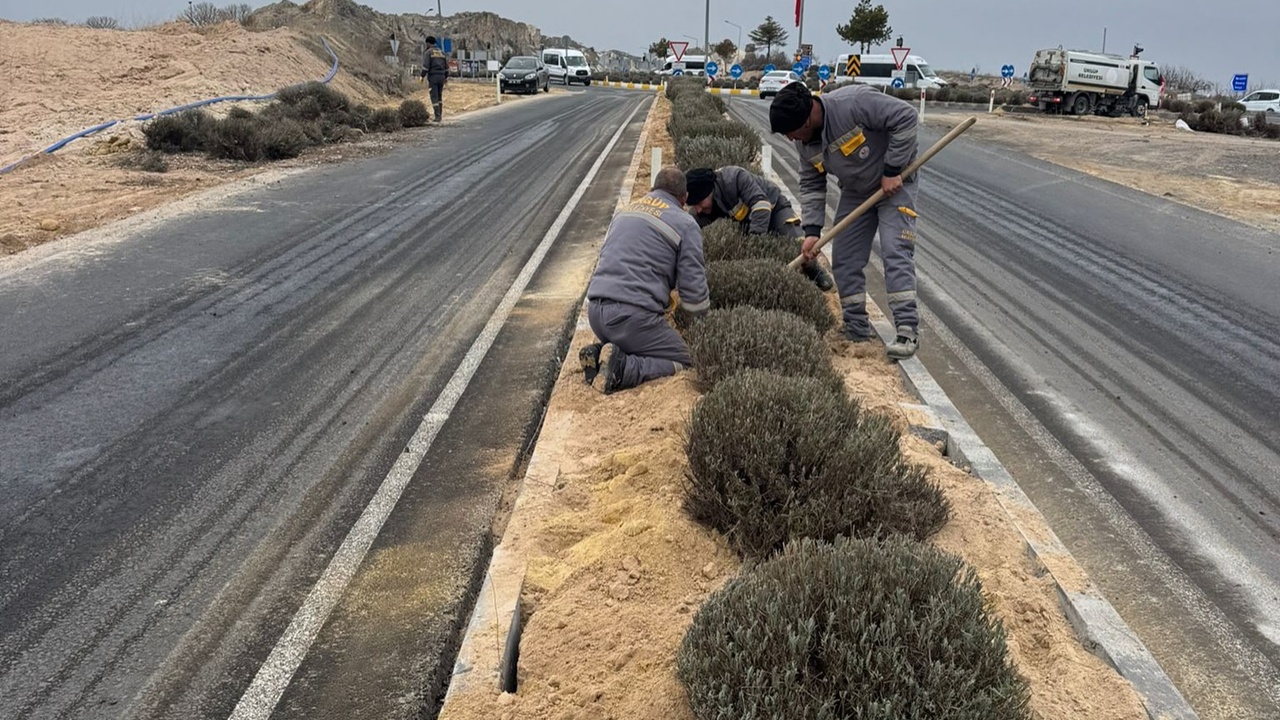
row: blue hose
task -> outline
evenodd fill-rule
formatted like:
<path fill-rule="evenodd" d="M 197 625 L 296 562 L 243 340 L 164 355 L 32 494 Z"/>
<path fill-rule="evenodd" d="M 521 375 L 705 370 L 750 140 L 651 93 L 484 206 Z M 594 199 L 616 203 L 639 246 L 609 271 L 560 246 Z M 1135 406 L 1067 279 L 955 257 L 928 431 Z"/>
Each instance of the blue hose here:
<path fill-rule="evenodd" d="M 195 102 L 151 113 L 134 116 L 131 120 L 144 121 L 218 103 L 229 102 L 266 101 L 276 97 L 278 91 L 264 95 L 224 96 Z M 10 172 L 40 154 L 51 154 L 73 141 L 99 132 L 123 122 L 122 120 L 113 120 L 86 129 L 59 140 L 41 151 L 23 158 L 12 164 L 0 169 L 0 175 Z M 339 61 L 338 57 L 325 38 L 321 37 L 321 41 L 332 59 L 331 69 L 319 83 L 328 84 L 335 76 L 339 68 Z"/>

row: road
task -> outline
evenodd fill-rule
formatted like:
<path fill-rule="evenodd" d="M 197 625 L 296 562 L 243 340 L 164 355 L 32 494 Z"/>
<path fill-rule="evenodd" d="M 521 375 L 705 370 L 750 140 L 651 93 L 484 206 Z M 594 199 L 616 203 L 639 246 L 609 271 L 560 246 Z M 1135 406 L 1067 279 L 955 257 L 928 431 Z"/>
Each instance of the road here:
<path fill-rule="evenodd" d="M 1002 149 L 962 139 L 936 158 L 923 177 L 918 272 L 924 317 L 922 360 L 1001 458 L 1112 603 L 1145 642 L 1202 718 L 1280 718 L 1280 456 L 1280 237 Z M 756 126 L 775 145 L 775 171 L 796 190 L 795 150 L 767 132 L 767 102 L 734 98 L 730 111 Z M 921 145 L 935 141 L 941 132 L 925 129 Z"/>
<path fill-rule="evenodd" d="M 204 197 L 180 213 L 85 241 L 47 246 L 0 261 L 0 528 L 0 718 L 228 717 L 370 500 L 381 494 L 398 457 L 421 453 L 421 462 L 314 644 L 285 648 L 305 657 L 273 717 L 396 717 L 428 715 L 445 683 L 499 508 L 520 469 L 595 254 L 640 130 L 649 95 L 579 92 L 538 97 L 435 129 L 383 156 L 271 177 L 232 195 Z M 427 412 L 458 387 L 446 384 L 480 341 L 486 325 L 541 241 L 558 238 L 490 350 L 450 415 L 426 418 L 441 428 L 428 448 L 409 442 Z M 599 174 L 565 224 L 557 219 L 599 157 Z"/>

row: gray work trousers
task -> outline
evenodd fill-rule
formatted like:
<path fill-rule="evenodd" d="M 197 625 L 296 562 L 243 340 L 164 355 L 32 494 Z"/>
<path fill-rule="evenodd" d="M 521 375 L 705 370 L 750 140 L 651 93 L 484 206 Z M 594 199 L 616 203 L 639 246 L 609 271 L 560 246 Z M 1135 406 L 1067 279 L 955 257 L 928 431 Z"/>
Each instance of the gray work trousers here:
<path fill-rule="evenodd" d="M 442 95 L 445 82 L 445 77 L 428 77 L 430 100 L 433 108 L 435 121 L 440 122 L 442 118 Z"/>
<path fill-rule="evenodd" d="M 772 233 L 803 240 L 803 230 L 798 217 L 793 208 L 786 200 L 782 200 L 774 209 L 772 213 L 769 231 Z"/>
<path fill-rule="evenodd" d="M 614 343 L 627 357 L 620 389 L 634 387 L 646 381 L 672 375 L 681 370 L 692 366 L 692 360 L 685 342 L 663 315 L 629 304 L 594 298 L 589 302 L 588 317 L 591 328 L 602 343 Z"/>
<path fill-rule="evenodd" d="M 873 335 L 866 308 L 866 286 L 865 267 L 869 259 L 875 234 L 879 231 L 888 301 L 895 326 L 918 327 L 914 253 L 916 238 L 915 202 L 917 183 L 904 183 L 901 191 L 879 203 L 876 207 L 856 220 L 836 237 L 833 244 L 832 266 L 839 293 L 846 336 L 869 336 Z M 866 198 L 842 194 L 838 206 L 837 219 L 843 218 L 859 206 Z"/>

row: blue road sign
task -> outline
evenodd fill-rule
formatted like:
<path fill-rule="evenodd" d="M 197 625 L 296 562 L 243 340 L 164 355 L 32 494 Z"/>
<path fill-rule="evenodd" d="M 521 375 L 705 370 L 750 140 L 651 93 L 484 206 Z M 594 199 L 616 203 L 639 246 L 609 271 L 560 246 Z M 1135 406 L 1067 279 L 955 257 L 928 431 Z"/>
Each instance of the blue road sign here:
<path fill-rule="evenodd" d="M 830 79 L 831 75 L 831 71 L 830 67 L 826 65 L 821 65 L 818 70 L 818 76 L 821 80 L 825 81 Z"/>
<path fill-rule="evenodd" d="M 448 54 L 452 53 L 452 39 L 447 37 L 442 39 L 442 43 L 440 48 L 444 53 Z"/>
<path fill-rule="evenodd" d="M 1004 78 L 1010 78 L 1014 77 L 1015 73 L 1015 67 L 1012 65 L 1003 65 L 1001 69 L 1001 76 Z"/>
<path fill-rule="evenodd" d="M 743 74 L 743 67 L 739 64 L 735 64 L 730 67 L 729 71 L 731 76 L 736 79 L 740 78 Z"/>
<path fill-rule="evenodd" d="M 1233 76 L 1232 85 L 1233 92 L 1239 92 L 1241 93 L 1246 91 L 1248 86 L 1248 74 L 1237 74 Z"/>
<path fill-rule="evenodd" d="M 796 62 L 793 66 L 792 71 L 799 75 L 803 75 L 806 69 L 805 65 L 801 62 Z"/>
<path fill-rule="evenodd" d="M 705 64 L 705 71 L 709 76 L 714 77 L 718 74 L 719 68 L 718 64 L 714 61 L 710 61 Z"/>
<path fill-rule="evenodd" d="M 682 76 L 685 72 L 681 69 L 676 69 L 672 70 L 672 75 L 675 76 Z"/>
<path fill-rule="evenodd" d="M 775 65 L 770 63 L 766 65 L 762 70 L 766 73 L 774 72 L 777 69 Z"/>
<path fill-rule="evenodd" d="M 905 81 L 901 78 L 894 78 L 891 83 L 892 87 L 896 89 L 900 89 L 905 87 Z"/>
<path fill-rule="evenodd" d="M 800 61 L 804 66 L 806 70 L 812 65 L 812 57 L 808 55 L 802 56 Z"/>

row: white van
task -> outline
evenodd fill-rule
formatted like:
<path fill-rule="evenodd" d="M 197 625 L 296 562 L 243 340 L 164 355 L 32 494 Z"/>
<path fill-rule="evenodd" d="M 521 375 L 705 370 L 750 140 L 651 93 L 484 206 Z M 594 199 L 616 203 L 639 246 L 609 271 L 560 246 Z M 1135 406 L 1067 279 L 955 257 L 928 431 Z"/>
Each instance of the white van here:
<path fill-rule="evenodd" d="M 550 80 L 556 82 L 561 82 L 567 85 L 573 82 L 579 82 L 588 87 L 591 81 L 591 71 L 585 55 L 580 51 L 575 49 L 555 48 L 544 48 L 541 53 L 542 60 L 548 69 Z"/>
<path fill-rule="evenodd" d="M 703 55 L 696 55 L 684 54 L 679 62 L 673 55 L 668 56 L 660 72 L 661 75 L 671 76 L 676 75 L 677 69 L 681 75 L 688 75 L 705 76 L 707 56 Z"/>
<path fill-rule="evenodd" d="M 888 86 L 892 84 L 894 71 L 896 66 L 892 55 L 873 55 L 869 54 L 861 56 L 861 74 L 854 79 L 846 74 L 847 65 L 850 54 L 840 54 L 837 59 L 835 68 L 836 74 L 834 80 L 838 82 L 845 82 L 852 79 L 860 83 L 881 86 Z M 948 86 L 947 81 L 938 76 L 922 57 L 915 55 L 909 55 L 903 65 L 905 87 L 911 88 L 934 89 Z"/>

